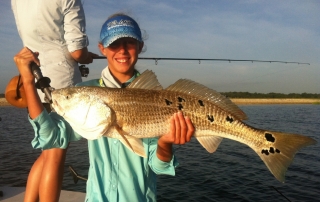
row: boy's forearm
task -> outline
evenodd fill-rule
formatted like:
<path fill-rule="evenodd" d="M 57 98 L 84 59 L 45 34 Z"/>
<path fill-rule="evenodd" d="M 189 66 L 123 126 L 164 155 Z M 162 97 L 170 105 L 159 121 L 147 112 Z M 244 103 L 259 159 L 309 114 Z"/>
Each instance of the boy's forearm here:
<path fill-rule="evenodd" d="M 37 117 L 43 110 L 44 109 L 36 89 L 35 84 L 34 82 L 29 82 L 23 84 L 25 92 L 27 92 L 26 95 L 28 106 L 28 110 L 30 118 L 33 119 Z"/>
<path fill-rule="evenodd" d="M 39 54 L 38 52 L 32 52 L 29 48 L 25 47 L 24 47 L 14 57 L 14 60 L 21 76 L 23 85 L 25 92 L 29 114 L 30 118 L 34 119 L 35 118 L 43 111 L 43 106 L 40 99 L 35 86 L 35 78 L 31 70 L 32 63 L 34 63 L 40 66 L 40 62 L 38 58 Z"/>

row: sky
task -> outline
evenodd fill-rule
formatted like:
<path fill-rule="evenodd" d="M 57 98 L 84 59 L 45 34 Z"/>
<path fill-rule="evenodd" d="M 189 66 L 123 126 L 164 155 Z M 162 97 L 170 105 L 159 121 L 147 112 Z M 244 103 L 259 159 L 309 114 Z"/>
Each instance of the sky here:
<path fill-rule="evenodd" d="M 147 49 L 140 57 L 215 59 L 258 60 L 310 63 L 310 65 L 273 63 L 205 61 L 184 61 L 167 61 L 161 60 L 157 62 L 150 60 L 139 60 L 135 67 L 141 72 L 147 69 L 154 71 L 164 88 L 181 78 L 193 80 L 219 92 L 286 93 L 320 93 L 320 0 L 308 0 L 304 1 L 296 0 L 241 0 L 237 1 L 229 0 L 165 0 L 161 1 L 151 0 L 83 0 L 87 26 L 86 31 L 90 42 L 89 51 L 100 54 L 97 47 L 101 26 L 109 16 L 117 12 L 125 12 L 135 19 L 148 36 L 145 42 Z M 23 46 L 16 27 L 11 7 L 10 0 L 1 0 L 0 13 L 0 94 L 5 92 L 6 85 L 12 77 L 18 75 L 18 71 L 13 61 L 13 57 Z M 82 80 L 99 78 L 101 70 L 107 65 L 106 59 L 97 59 L 91 64 L 87 65 L 90 70 L 90 75 Z"/>

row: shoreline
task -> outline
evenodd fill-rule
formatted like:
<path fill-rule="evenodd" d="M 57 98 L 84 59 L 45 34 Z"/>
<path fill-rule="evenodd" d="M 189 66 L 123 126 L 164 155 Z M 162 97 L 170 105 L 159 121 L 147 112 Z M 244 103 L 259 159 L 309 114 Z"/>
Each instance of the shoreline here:
<path fill-rule="evenodd" d="M 320 104 L 320 99 L 310 98 L 311 99 L 301 98 L 236 98 L 232 99 L 229 99 L 233 102 L 238 105 L 255 104 Z"/>
<path fill-rule="evenodd" d="M 233 102 L 238 105 L 242 105 L 261 104 L 320 104 L 320 99 L 303 99 L 285 98 L 282 99 L 276 98 L 234 98 L 233 99 L 229 99 Z M 13 106 L 7 102 L 5 98 L 0 98 L 0 106 Z"/>

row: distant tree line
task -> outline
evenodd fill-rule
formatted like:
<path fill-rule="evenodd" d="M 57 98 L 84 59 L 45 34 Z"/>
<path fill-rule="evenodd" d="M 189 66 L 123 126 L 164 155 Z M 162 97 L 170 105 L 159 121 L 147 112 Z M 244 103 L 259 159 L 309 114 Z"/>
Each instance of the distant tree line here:
<path fill-rule="evenodd" d="M 240 92 L 220 92 L 227 97 L 232 98 L 307 98 L 320 99 L 320 94 L 304 93 L 299 94 L 297 93 L 281 94 L 283 93 L 272 93 L 274 92 L 263 94 L 265 93 L 258 93 Z M 0 98 L 4 98 L 5 96 L 4 94 L 0 94 Z"/>
<path fill-rule="evenodd" d="M 263 94 L 265 93 L 258 93 L 240 92 L 222 92 L 220 93 L 226 96 L 226 97 L 233 98 L 311 98 L 315 99 L 320 98 L 320 94 L 304 93 L 299 94 L 297 93 L 281 94 L 283 93 L 274 93 L 274 92 Z"/>

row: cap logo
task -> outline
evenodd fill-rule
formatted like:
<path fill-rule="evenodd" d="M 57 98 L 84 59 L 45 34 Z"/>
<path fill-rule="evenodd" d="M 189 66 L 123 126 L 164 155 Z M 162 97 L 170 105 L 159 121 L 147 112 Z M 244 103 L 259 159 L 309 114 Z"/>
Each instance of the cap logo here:
<path fill-rule="evenodd" d="M 123 19 L 119 21 L 115 20 L 111 21 L 112 22 L 107 23 L 107 28 L 110 29 L 114 27 L 121 26 L 127 26 L 134 27 L 131 20 L 123 20 Z"/>

